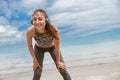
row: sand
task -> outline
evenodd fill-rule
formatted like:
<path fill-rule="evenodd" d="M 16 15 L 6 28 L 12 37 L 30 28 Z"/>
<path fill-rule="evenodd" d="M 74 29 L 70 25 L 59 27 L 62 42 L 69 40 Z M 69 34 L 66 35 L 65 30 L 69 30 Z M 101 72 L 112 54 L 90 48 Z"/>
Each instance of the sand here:
<path fill-rule="evenodd" d="M 72 80 L 120 80 L 120 63 L 108 63 L 104 64 L 90 65 L 82 66 L 72 67 L 68 68 L 68 71 L 72 78 Z M 22 73 L 7 75 L 2 75 L 0 76 L 0 80 L 32 80 L 33 74 L 33 72 L 28 72 L 30 73 Z M 63 80 L 62 77 L 56 69 L 54 70 L 52 70 L 46 71 L 44 69 L 41 77 L 41 80 Z"/>

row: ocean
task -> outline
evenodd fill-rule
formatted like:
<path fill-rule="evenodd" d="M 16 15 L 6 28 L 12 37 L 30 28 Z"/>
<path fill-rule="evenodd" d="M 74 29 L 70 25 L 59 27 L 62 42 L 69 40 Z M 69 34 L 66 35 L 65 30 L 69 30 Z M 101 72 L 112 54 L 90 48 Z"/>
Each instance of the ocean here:
<path fill-rule="evenodd" d="M 99 65 L 102 64 L 116 62 L 120 62 L 120 51 L 119 46 L 116 46 L 116 44 L 110 43 L 107 43 L 103 44 L 97 44 L 96 46 L 96 44 L 81 46 L 83 45 L 79 46 L 72 46 L 62 47 L 61 50 L 65 63 L 67 67 L 72 67 L 83 66 L 99 64 Z M 23 56 L 23 54 L 15 55 L 11 53 L 12 54 L 0 54 L 0 75 L 6 75 L 10 74 L 23 73 L 31 72 L 34 70 L 32 69 L 33 63 L 32 58 L 30 54 L 29 53 Z M 45 54 L 45 56 L 43 66 L 43 70 L 49 70 L 56 69 L 55 65 L 51 57 L 47 51 Z M 22 51 L 21 52 L 22 54 Z"/>

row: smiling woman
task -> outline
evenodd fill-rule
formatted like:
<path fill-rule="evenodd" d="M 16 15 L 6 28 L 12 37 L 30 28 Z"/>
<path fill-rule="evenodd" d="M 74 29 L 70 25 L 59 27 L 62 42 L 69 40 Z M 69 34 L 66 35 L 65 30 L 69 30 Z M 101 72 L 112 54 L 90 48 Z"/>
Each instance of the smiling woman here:
<path fill-rule="evenodd" d="M 87 77 L 86 73 L 89 73 L 88 69 L 85 69 L 88 71 L 84 72 L 81 72 L 82 69 L 76 70 L 74 70 L 72 66 L 78 66 L 78 67 L 82 65 L 98 64 L 111 62 L 116 62 L 120 63 L 120 54 L 119 56 L 120 48 L 120 13 L 120 4 L 119 0 L 64 0 L 0 0 L 0 62 L 0 71 L 1 69 L 0 74 L 7 74 L 18 73 L 14 70 L 17 70 L 19 74 L 20 73 L 31 71 L 31 65 L 33 64 L 31 58 L 28 51 L 25 46 L 27 46 L 26 43 L 25 39 L 26 35 L 25 34 L 26 28 L 28 28 L 27 32 L 29 40 L 28 45 L 31 51 L 35 52 L 37 56 L 34 57 L 41 63 L 39 67 L 38 66 L 34 60 L 35 65 L 34 66 L 35 74 L 38 72 L 39 75 L 42 70 L 42 58 L 46 59 L 45 61 L 44 59 L 45 66 L 44 64 L 44 69 L 53 69 L 54 63 L 52 65 L 51 62 L 49 54 L 43 53 L 40 53 L 46 50 L 41 50 L 41 48 L 46 49 L 54 50 L 54 53 L 57 53 L 57 51 L 61 51 L 62 50 L 63 55 L 66 62 L 66 64 L 60 61 L 60 65 L 63 63 L 63 67 L 61 68 L 66 68 L 64 65 L 67 65 L 67 67 L 71 68 L 76 72 L 72 72 L 71 76 L 74 80 L 78 80 L 82 79 L 80 74 L 84 75 L 84 77 Z M 50 16 L 49 18 L 44 12 L 35 11 L 31 17 L 31 12 L 35 9 L 37 9 L 40 8 L 46 9 Z M 42 80 L 46 80 L 48 78 L 52 80 L 58 80 L 50 78 L 57 75 L 56 73 L 51 74 L 48 70 L 48 72 L 47 77 L 44 77 L 44 79 L 40 76 Z M 61 40 L 62 44 L 61 45 L 61 50 L 59 46 L 55 45 L 55 43 L 59 43 L 60 39 Z M 32 41 L 31 38 L 34 38 L 36 42 L 35 45 L 31 45 Z M 31 25 L 30 27 L 31 23 L 28 23 L 31 18 L 32 18 L 32 27 Z M 57 59 L 59 62 L 59 58 L 60 59 L 59 54 L 58 55 L 52 58 L 58 57 Z M 17 80 L 18 78 L 13 77 L 12 80 Z M 24 77 L 22 80 L 26 79 L 27 80 L 31 80 Z M 99 72 L 98 67 L 95 72 Z M 76 71 L 81 71 L 77 73 L 80 75 L 77 75 Z M 59 68 L 59 64 L 55 63 Z M 57 28 L 57 26 L 60 30 L 60 33 Z M 56 34 L 60 34 L 61 38 L 60 37 Z M 51 24 L 52 21 L 55 25 Z M 113 68 L 114 71 L 117 68 Z M 65 72 L 69 70 L 68 68 Z M 31 47 L 34 46 L 34 49 Z M 49 21 L 51 18 L 51 22 Z M 105 72 L 104 70 L 101 72 Z M 73 77 L 74 75 L 77 77 Z M 60 80 L 63 80 L 61 79 L 57 78 Z M 8 80 L 10 79 L 6 79 L 4 80 Z M 41 69 L 38 68 L 41 67 Z M 52 54 L 51 52 L 50 55 Z M 80 79 L 77 78 L 79 77 Z"/>
<path fill-rule="evenodd" d="M 34 73 L 33 80 L 38 80 L 40 79 L 43 65 L 44 54 L 45 52 L 49 52 L 57 67 L 57 68 L 61 74 L 64 79 L 65 80 L 71 80 L 71 78 L 67 71 L 66 66 L 65 66 L 63 58 L 60 52 L 60 42 L 59 33 L 57 27 L 51 24 L 47 15 L 45 11 L 41 9 L 37 9 L 39 10 L 35 10 L 32 16 L 32 22 L 31 20 L 32 26 L 27 29 L 27 33 L 26 34 L 27 38 L 28 48 L 34 61 L 34 63 L 33 67 Z M 36 41 L 34 49 L 33 48 L 32 41 L 32 37 L 34 37 L 35 41 Z"/>

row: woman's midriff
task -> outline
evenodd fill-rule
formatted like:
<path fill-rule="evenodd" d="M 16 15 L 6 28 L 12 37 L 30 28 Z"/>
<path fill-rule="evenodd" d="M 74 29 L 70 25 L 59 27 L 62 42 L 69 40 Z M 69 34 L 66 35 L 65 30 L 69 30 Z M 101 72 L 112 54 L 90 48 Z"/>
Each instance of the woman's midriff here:
<path fill-rule="evenodd" d="M 54 42 L 53 42 L 49 45 L 45 46 L 41 45 L 36 42 L 35 44 L 39 47 L 44 48 L 49 48 L 53 46 L 54 46 Z"/>

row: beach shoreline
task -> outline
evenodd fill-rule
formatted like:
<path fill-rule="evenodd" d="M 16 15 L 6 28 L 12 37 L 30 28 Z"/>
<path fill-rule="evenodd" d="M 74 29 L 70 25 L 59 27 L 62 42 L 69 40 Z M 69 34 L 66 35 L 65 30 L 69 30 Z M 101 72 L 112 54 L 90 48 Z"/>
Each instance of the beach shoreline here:
<path fill-rule="evenodd" d="M 80 66 L 72 67 L 68 67 L 68 69 L 67 69 L 72 78 L 72 80 L 107 80 L 107 78 L 113 77 L 117 76 L 116 77 L 120 79 L 120 74 L 119 76 L 120 72 L 120 64 L 119 62 L 115 62 L 113 63 L 108 63 L 92 65 Z M 25 73 L 20 73 L 8 75 L 2 75 L 0 76 L 0 80 L 25 80 L 23 79 L 28 80 L 32 80 L 33 74 L 33 72 L 29 72 Z M 52 80 L 63 80 L 62 77 L 57 70 L 58 69 L 55 69 L 51 70 L 43 70 L 42 77 L 41 75 L 41 80 L 49 80 L 47 79 Z M 98 78 L 100 79 L 97 79 Z"/>

